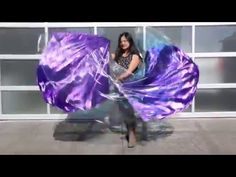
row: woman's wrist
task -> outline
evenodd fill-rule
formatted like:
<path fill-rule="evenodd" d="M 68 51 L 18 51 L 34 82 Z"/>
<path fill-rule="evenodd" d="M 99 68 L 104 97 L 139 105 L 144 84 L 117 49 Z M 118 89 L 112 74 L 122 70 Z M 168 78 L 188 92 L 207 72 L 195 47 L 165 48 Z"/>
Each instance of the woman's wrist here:
<path fill-rule="evenodd" d="M 121 74 L 118 78 L 118 80 L 121 80 L 119 81 L 123 80 L 131 75 L 132 75 L 132 73 L 128 71 L 124 72 L 126 73 Z"/>

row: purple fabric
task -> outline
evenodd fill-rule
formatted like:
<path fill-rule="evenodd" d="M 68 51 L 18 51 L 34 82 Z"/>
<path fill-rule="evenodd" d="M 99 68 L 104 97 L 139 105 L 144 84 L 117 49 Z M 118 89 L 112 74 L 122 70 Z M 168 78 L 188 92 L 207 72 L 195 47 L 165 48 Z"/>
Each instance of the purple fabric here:
<path fill-rule="evenodd" d="M 41 91 L 46 102 L 62 109 L 68 112 L 72 112 L 78 110 L 88 110 L 98 105 L 108 98 L 103 95 L 109 95 L 109 84 L 108 79 L 114 82 L 109 76 L 112 69 L 109 70 L 109 40 L 105 38 L 88 34 L 70 33 L 55 33 L 49 42 L 47 47 L 44 52 L 38 68 L 38 83 Z M 142 71 L 135 74 L 139 77 L 134 77 L 122 83 L 113 83 L 120 89 L 118 89 L 128 100 L 140 117 L 145 121 L 164 118 L 173 114 L 187 109 L 191 103 L 196 93 L 199 76 L 199 71 L 197 65 L 182 50 L 175 46 L 171 45 L 162 45 L 148 50 L 145 59 L 145 66 Z M 144 74 L 140 78 L 140 72 Z"/>
<path fill-rule="evenodd" d="M 144 121 L 147 121 L 155 119 L 161 119 L 179 112 L 183 111 L 188 108 L 192 101 L 196 93 L 198 81 L 199 81 L 199 70 L 197 65 L 192 61 L 190 57 L 185 54 L 182 50 L 175 46 L 170 45 L 166 45 L 159 48 L 153 48 L 148 51 L 145 59 L 146 67 L 145 78 L 134 81 L 125 83 L 121 86 L 121 90 L 123 90 L 129 102 Z"/>
<path fill-rule="evenodd" d="M 55 33 L 53 35 L 44 51 L 37 70 L 38 84 L 46 102 L 54 106 L 56 106 L 67 112 L 73 112 L 77 110 L 88 110 L 96 106 L 106 99 L 100 95 L 100 92 L 106 94 L 109 92 L 108 78 L 103 76 L 101 71 L 108 72 L 109 54 L 109 40 L 102 37 L 87 34 L 73 33 Z"/>

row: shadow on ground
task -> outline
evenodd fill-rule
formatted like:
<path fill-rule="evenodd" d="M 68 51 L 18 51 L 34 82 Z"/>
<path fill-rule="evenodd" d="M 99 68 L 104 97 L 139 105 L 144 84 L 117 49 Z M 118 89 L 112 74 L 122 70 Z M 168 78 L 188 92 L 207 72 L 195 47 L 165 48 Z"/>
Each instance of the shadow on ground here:
<path fill-rule="evenodd" d="M 66 141 L 87 141 L 93 139 L 99 138 L 103 138 L 103 136 L 108 133 L 116 133 L 120 134 L 122 139 L 124 139 L 124 135 L 126 131 L 125 127 L 123 124 L 121 115 L 117 104 L 112 101 L 106 101 L 98 107 L 89 111 L 82 111 L 68 114 L 67 118 L 63 121 L 58 123 L 55 127 L 53 136 L 55 140 Z M 138 141 L 154 141 L 160 138 L 164 138 L 170 136 L 174 131 L 174 127 L 166 120 L 161 120 L 144 123 L 138 120 L 137 131 L 137 137 Z"/>
<path fill-rule="evenodd" d="M 58 123 L 55 127 L 53 136 L 55 140 L 66 141 L 87 141 L 96 138 L 102 138 L 105 134 L 112 133 L 120 134 L 123 141 L 125 136 L 126 132 L 125 126 L 120 123 L 112 124 L 108 121 L 104 119 L 93 117 L 88 118 L 82 117 L 79 119 L 74 119 L 70 115 L 70 117 L 63 121 Z M 171 135 L 174 131 L 174 127 L 167 121 L 159 121 L 144 123 L 139 121 L 137 129 L 137 139 L 139 142 L 146 141 L 155 141 L 158 139 L 165 138 Z"/>
<path fill-rule="evenodd" d="M 73 117 L 77 114 L 71 114 L 73 115 L 68 115 L 67 119 L 57 124 L 54 129 L 54 133 L 53 135 L 55 140 L 66 141 L 84 141 L 100 136 L 104 135 L 107 131 L 107 127 L 105 126 L 104 122 L 99 119 L 97 119 L 94 117 L 90 117 L 88 118 L 84 117 L 80 117 L 76 119 Z"/>
<path fill-rule="evenodd" d="M 138 142 L 147 141 L 155 141 L 159 139 L 167 138 L 167 137 L 172 135 L 174 131 L 174 127 L 167 121 L 155 121 L 146 123 L 139 121 L 138 123 L 137 134 L 137 138 Z M 123 136 L 122 139 L 125 139 L 125 136 Z M 126 129 L 125 132 L 126 134 Z"/>

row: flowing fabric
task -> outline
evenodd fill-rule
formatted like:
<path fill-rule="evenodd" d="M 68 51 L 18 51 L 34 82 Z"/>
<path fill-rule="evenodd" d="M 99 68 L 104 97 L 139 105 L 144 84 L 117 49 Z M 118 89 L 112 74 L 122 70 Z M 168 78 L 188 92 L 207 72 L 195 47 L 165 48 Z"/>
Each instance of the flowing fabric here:
<path fill-rule="evenodd" d="M 82 33 L 54 33 L 44 51 L 37 70 L 38 84 L 42 93 L 43 97 L 46 102 L 67 112 L 73 112 L 79 110 L 89 110 L 96 107 L 106 100 L 112 100 L 116 101 L 121 95 L 126 98 L 133 107 L 136 112 L 143 121 L 148 121 L 157 119 L 161 119 L 179 112 L 183 111 L 189 107 L 196 93 L 199 76 L 199 71 L 197 66 L 188 55 L 185 54 L 180 48 L 165 41 L 159 42 L 153 42 L 158 45 L 152 45 L 148 43 L 149 48 L 145 54 L 144 61 L 133 75 L 123 82 L 118 82 L 115 78 L 126 70 L 110 59 L 109 49 L 110 41 L 104 37 Z"/>
<path fill-rule="evenodd" d="M 181 50 L 177 46 L 168 45 L 161 48 L 153 48 L 149 50 L 146 56 L 145 61 L 146 64 L 145 71 L 146 69 L 144 78 L 137 80 L 129 82 L 124 83 L 121 87 L 129 101 L 136 111 L 144 121 L 148 121 L 154 119 L 161 119 L 173 114 L 179 112 L 183 111 L 188 108 L 192 101 L 196 93 L 199 76 L 199 71 L 197 65 Z"/>
<path fill-rule="evenodd" d="M 88 34 L 70 33 L 54 33 L 48 45 L 44 51 L 37 70 L 38 84 L 46 102 L 67 112 L 74 112 L 78 110 L 88 110 L 96 106 L 106 99 L 100 95 L 101 93 L 105 94 L 109 93 L 109 89 L 108 78 L 102 75 L 108 72 L 109 54 L 109 40 L 102 37 L 92 36 Z"/>

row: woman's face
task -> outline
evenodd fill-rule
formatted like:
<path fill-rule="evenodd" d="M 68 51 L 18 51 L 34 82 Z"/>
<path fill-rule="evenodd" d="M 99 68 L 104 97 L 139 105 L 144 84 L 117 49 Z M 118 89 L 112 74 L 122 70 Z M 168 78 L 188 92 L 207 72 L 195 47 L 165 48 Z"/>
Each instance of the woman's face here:
<path fill-rule="evenodd" d="M 130 45 L 126 37 L 124 36 L 122 36 L 120 42 L 120 46 L 123 50 L 127 50 L 128 49 Z"/>

